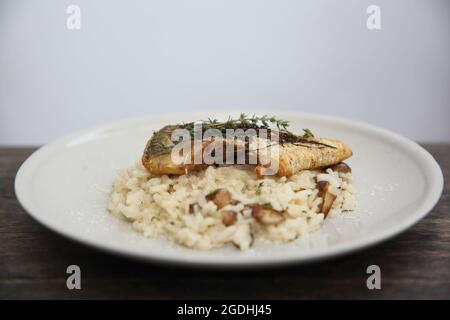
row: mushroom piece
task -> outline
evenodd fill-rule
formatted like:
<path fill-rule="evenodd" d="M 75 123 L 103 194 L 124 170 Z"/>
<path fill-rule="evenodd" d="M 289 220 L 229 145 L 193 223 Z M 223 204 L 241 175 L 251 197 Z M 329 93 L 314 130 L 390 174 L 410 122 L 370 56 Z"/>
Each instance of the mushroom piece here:
<path fill-rule="evenodd" d="M 191 213 L 191 214 L 198 210 L 199 208 L 199 204 L 197 202 L 189 204 L 189 213 Z"/>
<path fill-rule="evenodd" d="M 352 171 L 351 167 L 349 166 L 345 163 L 344 162 L 340 162 L 340 163 L 334 165 L 330 167 L 332 170 L 340 173 L 351 173 Z"/>
<path fill-rule="evenodd" d="M 317 187 L 319 191 L 318 196 L 322 198 L 322 202 L 319 209 L 321 213 L 324 213 L 325 217 L 326 217 L 330 210 L 333 204 L 337 197 L 335 194 L 331 193 L 329 189 L 331 184 L 327 181 L 320 181 L 318 182 L 317 183 Z"/>
<path fill-rule="evenodd" d="M 222 212 L 222 222 L 226 227 L 230 226 L 236 223 L 237 219 L 237 212 L 235 211 L 230 210 L 226 210 Z"/>
<path fill-rule="evenodd" d="M 260 223 L 264 225 L 276 225 L 284 221 L 285 217 L 278 211 L 271 208 L 266 207 L 262 205 L 259 204 L 252 207 L 252 216 Z"/>
<path fill-rule="evenodd" d="M 223 189 L 218 189 L 212 192 L 206 196 L 207 201 L 213 201 L 219 209 L 220 209 L 231 203 L 233 199 L 231 194 L 227 189 L 221 188 Z"/>
<path fill-rule="evenodd" d="M 234 233 L 232 241 L 233 245 L 242 250 L 245 250 L 251 247 L 253 243 L 254 238 L 251 225 L 248 223 L 244 223 L 239 225 L 238 226 L 237 224 L 235 233 Z"/>

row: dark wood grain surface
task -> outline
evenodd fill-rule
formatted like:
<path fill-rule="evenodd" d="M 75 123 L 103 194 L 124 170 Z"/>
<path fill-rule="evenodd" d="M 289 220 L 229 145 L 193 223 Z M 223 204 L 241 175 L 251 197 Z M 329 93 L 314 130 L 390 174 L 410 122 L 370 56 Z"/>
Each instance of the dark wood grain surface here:
<path fill-rule="evenodd" d="M 230 298 L 268 298 L 291 299 L 319 298 L 336 299 L 374 299 L 387 298 L 450 299 L 450 144 L 425 145 L 443 168 L 445 183 L 443 196 L 433 211 L 423 220 L 401 235 L 385 243 L 351 255 L 308 265 L 245 271 L 195 269 L 142 263 L 113 256 L 91 249 L 70 241 L 46 229 L 26 214 L 16 199 L 13 187 L 15 175 L 20 165 L 35 148 L 0 148 L 0 298 L 57 298 L 61 299 L 118 298 L 170 299 L 175 298 Z M 82 272 L 82 290 L 68 290 L 66 286 L 66 267 L 72 264 L 80 265 Z M 381 269 L 381 290 L 368 290 L 366 286 L 366 267 L 373 264 L 379 265 Z"/>

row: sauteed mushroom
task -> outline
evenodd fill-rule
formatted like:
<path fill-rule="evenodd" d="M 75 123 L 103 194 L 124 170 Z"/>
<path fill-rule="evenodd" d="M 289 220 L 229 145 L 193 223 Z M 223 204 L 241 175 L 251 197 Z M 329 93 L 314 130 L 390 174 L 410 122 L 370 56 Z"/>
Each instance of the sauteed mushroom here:
<path fill-rule="evenodd" d="M 325 216 L 327 216 L 337 196 L 335 194 L 331 193 L 329 189 L 330 187 L 330 182 L 326 181 L 320 181 L 317 183 L 317 187 L 319 191 L 318 196 L 322 198 L 322 202 L 320 208 L 320 212 L 325 214 Z"/>

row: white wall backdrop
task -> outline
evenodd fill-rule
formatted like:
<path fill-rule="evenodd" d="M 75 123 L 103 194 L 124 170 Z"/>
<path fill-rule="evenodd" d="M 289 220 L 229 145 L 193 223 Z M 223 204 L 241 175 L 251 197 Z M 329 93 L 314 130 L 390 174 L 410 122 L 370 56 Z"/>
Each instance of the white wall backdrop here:
<path fill-rule="evenodd" d="M 73 130 L 124 117 L 204 109 L 294 110 L 350 117 L 383 126 L 419 141 L 450 141 L 450 0 L 352 0 L 344 1 L 322 0 L 146 0 L 44 0 L 40 1 L 0 0 L 0 144 L 42 144 Z M 366 26 L 366 9 L 372 3 L 381 7 L 382 30 L 370 32 Z M 71 31 L 66 28 L 67 6 L 76 3 L 81 9 L 81 30 Z"/>

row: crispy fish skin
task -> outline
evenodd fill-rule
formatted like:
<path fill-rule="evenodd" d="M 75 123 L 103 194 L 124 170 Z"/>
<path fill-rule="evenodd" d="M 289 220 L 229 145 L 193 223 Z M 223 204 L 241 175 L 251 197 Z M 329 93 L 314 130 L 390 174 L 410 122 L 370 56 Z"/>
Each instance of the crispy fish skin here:
<path fill-rule="evenodd" d="M 172 148 L 176 145 L 171 141 L 171 136 L 174 130 L 179 129 L 180 125 L 168 125 L 153 134 L 152 138 L 147 142 L 142 159 L 142 163 L 144 166 L 150 173 L 159 175 L 162 174 L 171 174 L 180 175 L 185 174 L 190 171 L 205 169 L 208 165 L 206 164 L 194 164 L 194 154 L 192 153 L 191 161 L 190 164 L 175 164 L 172 160 L 171 156 Z"/>
<path fill-rule="evenodd" d="M 192 164 L 180 165 L 174 164 L 171 160 L 170 155 L 163 155 L 152 159 L 148 161 L 143 161 L 144 166 L 150 173 L 158 175 L 165 174 L 183 175 L 191 171 L 199 170 L 204 169 L 209 166 L 206 164 Z"/>
<path fill-rule="evenodd" d="M 145 153 L 142 158 L 142 162 L 144 166 L 150 173 L 158 175 L 165 174 L 169 174 L 180 175 L 185 174 L 191 171 L 206 169 L 209 165 L 204 163 L 200 164 L 194 164 L 192 160 L 190 164 L 176 164 L 172 161 L 170 152 L 169 154 L 162 154 L 155 157 L 148 157 Z"/>
<path fill-rule="evenodd" d="M 285 144 L 280 146 L 279 151 L 279 164 L 277 176 L 290 176 L 295 174 L 302 170 L 307 170 L 323 168 L 337 164 L 352 156 L 353 154 L 351 149 L 341 141 L 335 139 L 321 138 L 311 138 L 311 141 L 318 142 L 334 147 L 334 148 L 316 144 L 309 145 Z M 257 166 L 256 170 L 257 176 L 262 176 L 262 172 L 263 166 Z"/>
<path fill-rule="evenodd" d="M 352 156 L 352 151 L 349 147 L 339 140 L 324 138 L 309 138 L 309 141 L 321 144 L 309 144 L 304 143 L 300 144 L 285 143 L 279 146 L 279 156 L 272 161 L 278 161 L 278 170 L 275 174 L 278 176 L 290 176 L 295 174 L 302 170 L 316 169 L 331 166 L 339 163 Z M 170 138 L 172 132 L 179 126 L 166 126 L 154 134 L 147 144 L 142 158 L 142 162 L 145 168 L 152 174 L 169 174 L 180 175 L 185 174 L 191 171 L 202 170 L 209 166 L 205 163 L 199 164 L 194 164 L 194 154 L 192 151 L 190 164 L 176 164 L 172 161 L 171 152 L 174 145 Z M 256 165 L 256 173 L 259 178 L 264 175 L 264 170 L 266 166 L 260 165 Z M 211 141 L 203 141 L 199 152 L 201 152 Z"/>

